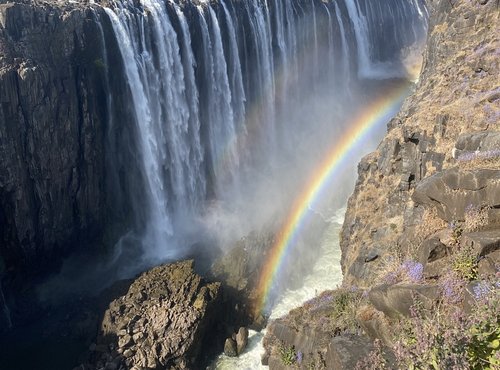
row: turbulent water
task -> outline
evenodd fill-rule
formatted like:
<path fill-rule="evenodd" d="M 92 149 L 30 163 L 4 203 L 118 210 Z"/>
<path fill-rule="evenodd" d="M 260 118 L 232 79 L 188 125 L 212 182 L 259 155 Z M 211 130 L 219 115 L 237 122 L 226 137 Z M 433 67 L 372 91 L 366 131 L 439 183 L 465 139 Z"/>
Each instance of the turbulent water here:
<path fill-rule="evenodd" d="M 184 257 L 191 244 L 199 242 L 201 231 L 211 224 L 211 208 L 216 202 L 238 226 L 238 235 L 259 227 L 281 213 L 296 195 L 314 167 L 343 131 L 346 119 L 365 103 L 365 81 L 386 78 L 408 78 L 410 73 L 405 62 L 406 52 L 422 41 L 426 30 L 426 11 L 422 0 L 341 0 L 337 1 L 307 0 L 260 0 L 204 2 L 149 0 L 114 0 L 97 18 L 103 38 L 103 62 L 108 64 L 106 80 L 109 90 L 107 105 L 110 118 L 109 142 L 110 186 L 116 216 L 128 230 L 117 244 L 118 257 L 128 247 L 135 248 L 135 254 L 120 263 L 133 263 L 137 270 L 160 261 Z"/>
<path fill-rule="evenodd" d="M 319 293 L 325 290 L 333 289 L 342 282 L 342 274 L 340 266 L 340 260 L 341 256 L 339 244 L 339 236 L 345 212 L 345 207 L 336 212 L 332 218 L 328 220 L 329 224 L 320 243 L 320 255 L 310 275 L 304 278 L 304 286 L 296 290 L 287 290 L 283 292 L 282 297 L 272 310 L 270 317 L 271 320 L 285 315 L 292 309 L 299 306 Z M 223 370 L 229 370 L 238 369 L 245 370 L 267 368 L 261 365 L 261 357 L 264 352 L 262 345 L 262 339 L 266 331 L 260 332 L 250 331 L 249 338 L 249 343 L 246 351 L 237 358 L 232 358 L 222 355 L 218 358 L 213 366 L 214 369 Z"/>

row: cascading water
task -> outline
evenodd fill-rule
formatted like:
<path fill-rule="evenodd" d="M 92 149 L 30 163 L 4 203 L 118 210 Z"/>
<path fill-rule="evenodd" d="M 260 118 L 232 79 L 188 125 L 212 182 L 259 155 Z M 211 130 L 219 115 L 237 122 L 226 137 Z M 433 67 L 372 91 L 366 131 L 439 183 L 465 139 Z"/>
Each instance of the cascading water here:
<path fill-rule="evenodd" d="M 122 147 L 137 147 L 137 171 L 124 171 L 129 163 L 114 162 L 119 193 L 128 194 L 133 214 L 142 216 L 122 239 L 139 245 L 136 258 L 127 260 L 131 274 L 155 263 L 184 256 L 186 247 L 198 240 L 191 235 L 208 227 L 222 245 L 225 237 L 238 238 L 272 220 L 284 218 L 289 205 L 314 171 L 315 163 L 320 162 L 345 130 L 348 119 L 359 107 L 371 103 L 369 90 L 385 82 L 373 81 L 388 78 L 406 79 L 410 73 L 405 68 L 404 53 L 423 39 L 426 31 L 426 10 L 422 0 L 344 0 L 334 1 L 312 0 L 260 0 L 204 2 L 149 0 L 115 0 L 104 10 L 109 22 L 101 26 L 105 51 L 103 61 L 116 60 L 110 45 L 116 44 L 123 70 L 108 70 L 108 86 L 122 78 L 127 89 L 107 102 L 109 112 L 120 112 L 123 102 L 133 114 L 129 118 L 137 137 L 125 139 L 117 135 L 118 123 L 115 118 L 109 133 L 119 151 Z M 314 295 L 315 291 L 333 287 L 342 279 L 339 267 L 338 233 L 342 211 L 330 225 L 321 244 L 323 255 L 302 289 L 281 294 L 272 316 L 284 312 Z M 338 208 L 344 201 L 360 152 L 353 157 L 348 178 L 335 184 L 343 187 L 335 192 L 336 204 L 326 204 L 322 211 Z M 258 356 L 252 352 L 240 362 L 222 357 L 217 366 L 224 368 L 254 368 Z M 217 222 L 209 223 L 209 206 L 219 202 Z M 372 149 L 380 137 L 374 137 L 362 150 Z M 253 338 L 258 349 L 259 334 Z M 225 219 L 221 216 L 225 211 L 230 215 Z"/>
<path fill-rule="evenodd" d="M 345 2 L 349 16 L 353 24 L 356 40 L 359 68 L 358 73 L 361 78 L 383 78 L 399 77 L 403 73 L 400 61 L 394 59 L 394 51 L 402 45 L 409 46 L 424 38 L 426 26 L 422 28 L 422 24 L 427 18 L 427 9 L 417 0 L 403 2 L 382 0 L 368 1 L 351 0 Z M 378 40 L 395 40 L 396 42 L 387 42 L 385 48 Z M 406 27 L 405 32 L 401 32 L 402 24 Z"/>
<path fill-rule="evenodd" d="M 419 41 L 425 34 L 425 9 L 420 0 L 395 2 L 351 0 L 325 2 L 318 0 L 263 0 L 204 2 L 197 3 L 156 0 L 116 0 L 104 8 L 112 34 L 103 38 L 103 45 L 116 43 L 124 71 L 108 69 L 108 86 L 122 74 L 127 88 L 120 98 L 108 97 L 108 111 L 117 112 L 122 108 L 116 101 L 128 102 L 136 138 L 128 139 L 113 138 L 118 151 L 135 139 L 137 170 L 123 174 L 128 164 L 116 163 L 116 186 L 128 189 L 117 193 L 128 194 L 133 214 L 141 216 L 123 240 L 133 235 L 133 243 L 141 245 L 136 271 L 154 263 L 182 256 L 187 240 L 183 234 L 187 228 L 196 229 L 209 201 L 225 201 L 237 213 L 245 212 L 242 230 L 249 231 L 276 216 L 293 198 L 313 167 L 342 131 L 343 118 L 354 112 L 353 91 L 359 91 L 354 99 L 363 104 L 363 91 L 358 89 L 366 78 L 407 77 L 399 53 Z M 105 50 L 103 61 L 107 62 L 115 57 L 110 50 Z M 378 19 L 382 19 L 390 25 L 380 30 Z M 381 52 L 370 45 L 382 44 L 381 37 L 385 45 Z M 114 118 L 109 136 L 113 137 L 117 122 Z M 264 210 L 257 203 L 268 203 Z M 107 28 L 100 25 L 103 35 Z"/>

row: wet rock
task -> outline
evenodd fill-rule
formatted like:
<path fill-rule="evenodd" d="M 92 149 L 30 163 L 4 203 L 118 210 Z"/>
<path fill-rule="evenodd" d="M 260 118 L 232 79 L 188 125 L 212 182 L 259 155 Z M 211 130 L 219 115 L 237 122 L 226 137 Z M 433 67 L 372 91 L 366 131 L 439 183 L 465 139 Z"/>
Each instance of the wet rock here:
<path fill-rule="evenodd" d="M 99 32 L 90 12 L 76 5 L 69 11 L 55 3 L 1 2 L 0 7 L 0 80 L 0 151 L 2 159 L 0 165 L 0 254 L 8 260 L 8 266 L 46 269 L 65 254 L 83 246 L 91 246 L 102 237 L 106 211 L 106 200 L 104 194 L 105 162 L 104 137 L 107 117 L 100 107 L 104 80 L 92 62 L 100 57 Z M 85 49 L 87 42 L 95 47 Z"/>
<path fill-rule="evenodd" d="M 238 356 L 237 345 L 236 341 L 231 338 L 227 338 L 224 345 L 224 354 L 229 357 L 236 357 Z"/>
<path fill-rule="evenodd" d="M 237 350 L 238 355 L 240 355 L 245 350 L 246 346 L 247 346 L 249 333 L 247 328 L 243 327 L 241 327 L 238 332 L 236 336 Z"/>

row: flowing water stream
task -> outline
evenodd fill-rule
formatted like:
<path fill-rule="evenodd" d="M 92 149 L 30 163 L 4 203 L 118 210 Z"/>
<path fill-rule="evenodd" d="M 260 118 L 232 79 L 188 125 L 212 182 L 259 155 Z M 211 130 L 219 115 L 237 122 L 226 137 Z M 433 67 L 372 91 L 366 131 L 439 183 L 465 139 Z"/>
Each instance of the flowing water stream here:
<path fill-rule="evenodd" d="M 270 320 L 284 316 L 292 309 L 298 307 L 324 290 L 333 289 L 341 283 L 342 279 L 342 274 L 340 264 L 340 260 L 341 256 L 339 242 L 339 236 L 344 217 L 345 208 L 341 208 L 334 213 L 333 217 L 328 219 L 328 226 L 323 235 L 320 245 L 320 255 L 311 273 L 305 277 L 303 286 L 295 290 L 287 290 L 282 293 L 281 298 L 273 308 L 270 316 Z M 229 370 L 238 369 L 243 370 L 264 369 L 268 368 L 261 365 L 261 356 L 265 353 L 262 344 L 262 340 L 265 334 L 265 329 L 261 332 L 250 331 L 249 338 L 249 343 L 246 351 L 239 357 L 233 358 L 222 355 L 215 361 L 213 368 L 220 370 Z"/>

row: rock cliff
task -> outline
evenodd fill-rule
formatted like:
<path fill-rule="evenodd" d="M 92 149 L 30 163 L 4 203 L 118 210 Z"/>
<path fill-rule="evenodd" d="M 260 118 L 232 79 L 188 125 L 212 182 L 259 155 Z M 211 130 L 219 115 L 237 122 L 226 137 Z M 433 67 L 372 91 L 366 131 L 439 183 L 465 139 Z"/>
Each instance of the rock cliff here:
<path fill-rule="evenodd" d="M 422 72 L 414 92 L 405 102 L 400 113 L 388 125 L 386 135 L 376 150 L 360 161 L 355 189 L 349 200 L 341 236 L 342 266 L 344 274 L 344 287 L 336 291 L 326 292 L 269 325 L 265 341 L 266 354 L 263 359 L 272 369 L 293 368 L 361 369 L 400 368 L 437 368 L 432 365 L 461 369 L 475 368 L 474 361 L 498 365 L 498 346 L 479 354 L 472 349 L 464 356 L 464 348 L 478 348 L 476 337 L 465 334 L 473 327 L 480 331 L 488 325 L 498 326 L 499 319 L 496 305 L 499 300 L 500 195 L 500 129 L 499 56 L 500 44 L 498 25 L 500 15 L 498 1 L 459 1 L 439 0 L 427 2 L 431 11 L 430 26 Z M 483 328 L 478 321 L 490 323 Z M 492 338 L 498 338 L 498 333 L 493 330 Z"/>
<path fill-rule="evenodd" d="M 489 206 L 493 214 L 498 207 L 498 164 L 489 169 L 479 161 L 468 160 L 459 154 L 462 150 L 470 155 L 477 151 L 498 157 L 500 120 L 499 70 L 498 1 L 433 1 L 428 4 L 432 10 L 431 22 L 422 73 L 414 94 L 406 100 L 400 113 L 388 124 L 388 133 L 375 152 L 365 157 L 359 165 L 359 175 L 353 195 L 349 199 L 341 240 L 342 264 L 346 283 L 367 286 L 381 268 L 385 256 L 403 248 L 407 251 L 417 248 L 426 236 L 421 227 L 432 207 L 436 206 L 438 214 L 446 221 L 463 220 L 466 206 Z M 478 169 L 470 171 L 464 167 Z"/>
<path fill-rule="evenodd" d="M 101 236 L 105 214 L 104 181 L 104 138 L 106 110 L 100 101 L 104 99 L 105 90 L 100 66 L 96 61 L 100 60 L 101 38 L 90 8 L 84 9 L 77 6 L 54 3 L 9 2 L 1 1 L 0 9 L 0 158 L 0 254 L 8 267 L 18 266 L 44 268 L 69 250 L 94 242 Z"/>

